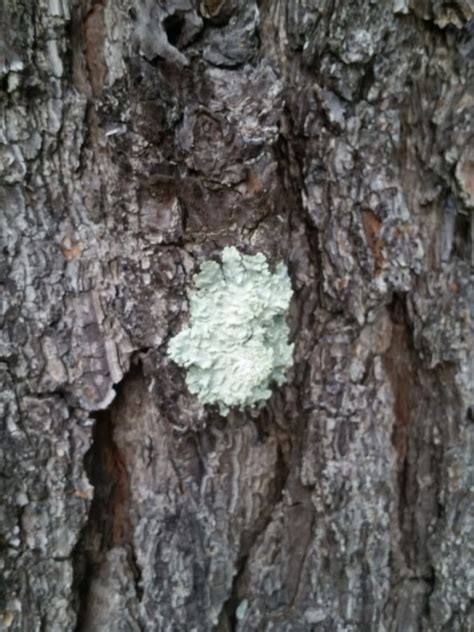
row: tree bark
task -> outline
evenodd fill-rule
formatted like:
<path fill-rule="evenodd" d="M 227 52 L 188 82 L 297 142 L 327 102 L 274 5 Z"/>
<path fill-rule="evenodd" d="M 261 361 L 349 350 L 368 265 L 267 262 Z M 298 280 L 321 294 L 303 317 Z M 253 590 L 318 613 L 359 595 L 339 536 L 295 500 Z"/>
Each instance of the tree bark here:
<path fill-rule="evenodd" d="M 204 631 L 437 631 L 462 632 L 474 629 L 472 504 L 473 436 L 470 363 L 470 214 L 474 205 L 473 95 L 473 10 L 470 0 L 381 0 L 363 3 L 327 0 L 6 0 L 0 9 L 2 263 L 1 267 L 1 543 L 0 629 L 29 632 Z M 226 419 L 188 393 L 182 371 L 166 356 L 167 342 L 187 323 L 187 294 L 199 265 L 227 245 L 288 263 L 294 291 L 290 320 L 296 360 L 287 381 L 260 411 L 232 412 Z"/>

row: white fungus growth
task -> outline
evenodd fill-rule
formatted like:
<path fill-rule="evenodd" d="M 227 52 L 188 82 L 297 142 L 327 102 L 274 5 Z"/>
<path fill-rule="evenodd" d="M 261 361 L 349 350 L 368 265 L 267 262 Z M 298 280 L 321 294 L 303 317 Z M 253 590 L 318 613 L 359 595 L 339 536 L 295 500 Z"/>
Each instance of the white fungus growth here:
<path fill-rule="evenodd" d="M 226 415 L 231 407 L 243 408 L 268 399 L 271 394 L 270 386 L 273 381 L 280 385 L 285 381 L 286 370 L 292 363 L 293 344 L 288 344 L 289 329 L 286 320 L 292 290 L 286 266 L 280 262 L 272 274 L 263 253 L 252 256 L 242 254 L 234 247 L 226 247 L 222 252 L 222 263 L 206 261 L 195 278 L 195 286 L 190 297 L 190 324 L 169 342 L 168 353 L 175 362 L 186 369 L 186 383 L 190 392 L 196 395 L 202 403 L 218 404 L 221 414 Z"/>

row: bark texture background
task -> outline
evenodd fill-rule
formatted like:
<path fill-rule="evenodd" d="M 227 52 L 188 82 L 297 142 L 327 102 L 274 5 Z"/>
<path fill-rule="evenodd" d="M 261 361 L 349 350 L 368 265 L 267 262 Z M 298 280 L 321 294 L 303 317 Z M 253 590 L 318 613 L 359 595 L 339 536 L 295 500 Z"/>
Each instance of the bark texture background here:
<path fill-rule="evenodd" d="M 472 139 L 474 26 L 471 0 L 384 0 L 357 2 L 326 0 L 5 0 L 0 7 L 1 317 L 1 541 L 0 628 L 17 631 L 241 631 L 464 631 L 474 629 L 472 499 L 474 426 L 469 406 L 469 328 L 470 214 L 474 205 L 474 156 Z M 200 263 L 227 245 L 288 262 L 295 294 L 290 321 L 297 352 L 287 386 L 277 390 L 261 412 L 233 413 L 225 420 L 187 394 L 182 373 L 166 356 L 166 343 L 187 320 L 187 289 Z"/>

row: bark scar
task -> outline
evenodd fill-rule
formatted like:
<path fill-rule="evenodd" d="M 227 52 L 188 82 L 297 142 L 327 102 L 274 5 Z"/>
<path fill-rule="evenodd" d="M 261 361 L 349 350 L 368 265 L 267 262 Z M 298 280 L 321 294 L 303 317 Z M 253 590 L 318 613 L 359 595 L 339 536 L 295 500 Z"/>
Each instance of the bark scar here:
<path fill-rule="evenodd" d="M 384 260 L 382 253 L 383 241 L 380 236 L 381 221 L 372 210 L 368 209 L 362 210 L 362 221 L 368 244 L 372 253 L 374 264 L 374 274 L 378 275 L 381 271 Z"/>

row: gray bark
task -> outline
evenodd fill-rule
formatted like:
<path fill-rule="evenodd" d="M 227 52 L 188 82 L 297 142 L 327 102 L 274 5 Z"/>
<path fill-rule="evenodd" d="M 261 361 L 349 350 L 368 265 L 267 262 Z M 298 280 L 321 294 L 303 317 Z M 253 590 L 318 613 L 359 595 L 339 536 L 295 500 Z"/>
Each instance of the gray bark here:
<path fill-rule="evenodd" d="M 1 537 L 0 630 L 95 631 L 463 631 L 474 629 L 472 501 L 473 453 L 469 328 L 470 214 L 474 205 L 474 158 L 472 139 L 474 30 L 471 0 L 381 0 L 361 3 L 338 0 L 5 0 L 0 10 L 1 134 L 0 138 L 2 251 L 1 268 Z M 222 417 L 211 407 L 203 407 L 186 390 L 183 373 L 166 355 L 166 343 L 187 321 L 187 290 L 200 263 L 228 245 L 287 261 L 295 293 L 290 318 L 296 360 L 287 385 L 276 390 L 264 409 Z"/>

